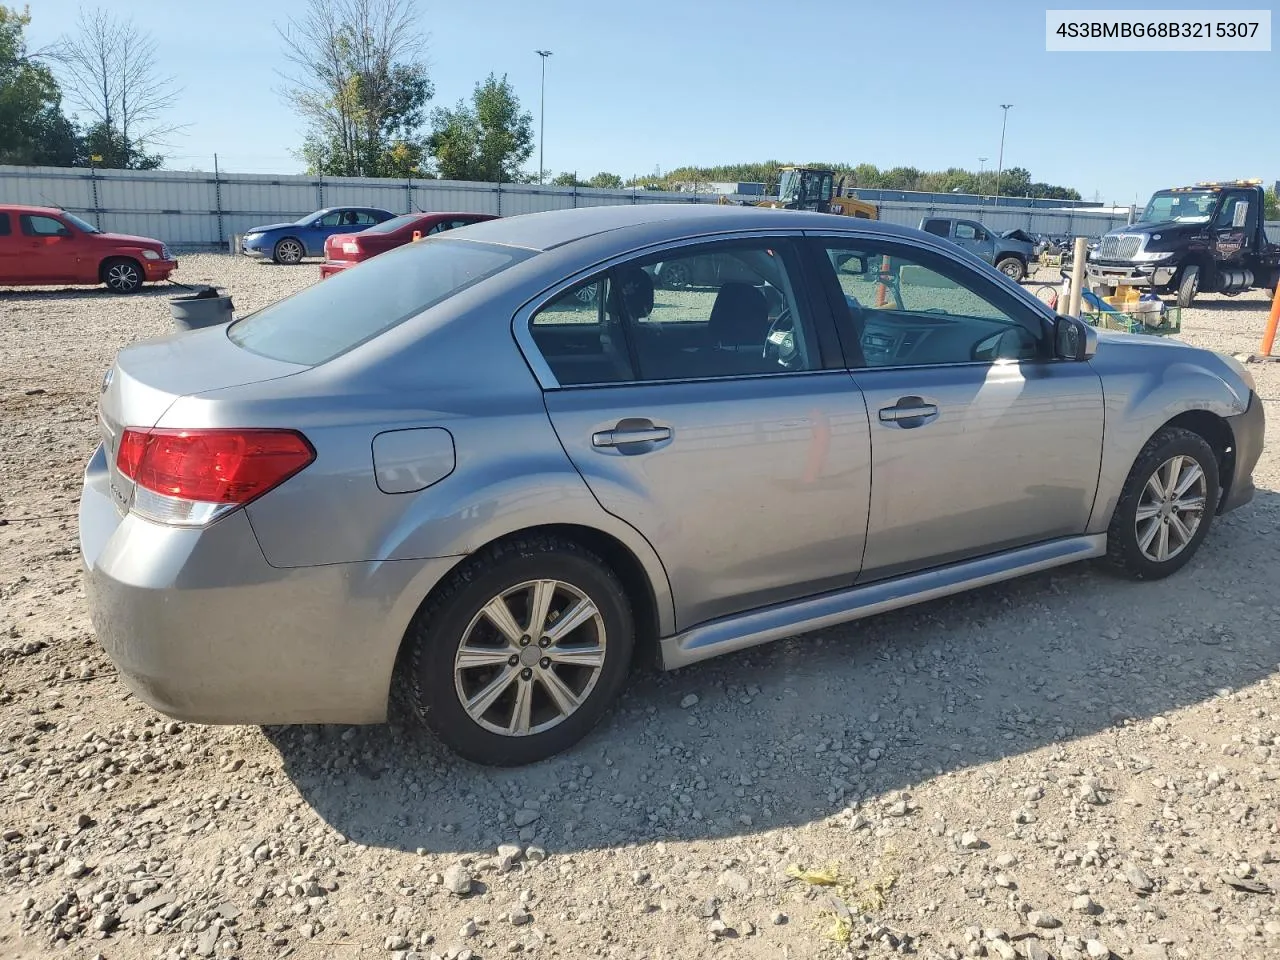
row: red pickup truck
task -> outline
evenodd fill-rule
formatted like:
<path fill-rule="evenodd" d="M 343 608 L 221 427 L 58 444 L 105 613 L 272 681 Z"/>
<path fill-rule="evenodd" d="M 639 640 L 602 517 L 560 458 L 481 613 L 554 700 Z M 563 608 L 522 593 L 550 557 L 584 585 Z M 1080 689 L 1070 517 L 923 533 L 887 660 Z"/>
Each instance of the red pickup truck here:
<path fill-rule="evenodd" d="M 103 232 L 75 215 L 56 208 L 0 204 L 0 286 L 18 286 L 68 284 L 103 284 L 116 293 L 133 293 L 146 282 L 166 280 L 179 265 L 164 243 L 155 239 Z"/>

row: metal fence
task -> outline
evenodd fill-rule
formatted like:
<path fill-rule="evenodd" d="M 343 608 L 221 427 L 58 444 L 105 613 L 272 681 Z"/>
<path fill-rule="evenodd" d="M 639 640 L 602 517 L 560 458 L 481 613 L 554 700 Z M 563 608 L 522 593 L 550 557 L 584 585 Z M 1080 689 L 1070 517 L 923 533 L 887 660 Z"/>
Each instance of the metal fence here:
<path fill-rule="evenodd" d="M 348 204 L 380 207 L 399 213 L 416 211 L 463 211 L 510 215 L 583 206 L 644 203 L 717 203 L 719 194 L 605 189 L 411 179 L 336 178 L 286 175 L 0 166 L 0 203 L 26 203 L 60 207 L 91 221 L 102 230 L 155 237 L 178 247 L 225 247 L 232 237 L 264 223 L 292 221 L 322 207 Z M 996 231 L 1018 228 L 1038 233 L 1097 236 L 1128 221 L 1125 214 L 994 206 L 887 200 L 880 204 L 881 220 L 915 227 L 923 216 L 938 215 L 977 219 Z M 758 197 L 729 198 L 756 202 Z"/>

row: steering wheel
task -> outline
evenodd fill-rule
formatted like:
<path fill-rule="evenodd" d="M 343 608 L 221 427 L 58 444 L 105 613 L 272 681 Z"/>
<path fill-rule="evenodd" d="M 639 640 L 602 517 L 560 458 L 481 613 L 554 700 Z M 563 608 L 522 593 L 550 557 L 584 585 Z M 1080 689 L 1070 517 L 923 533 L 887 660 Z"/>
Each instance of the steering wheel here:
<path fill-rule="evenodd" d="M 774 361 L 784 368 L 790 369 L 797 365 L 801 359 L 796 343 L 794 318 L 788 306 L 771 323 L 765 340 L 762 354 L 764 359 Z"/>

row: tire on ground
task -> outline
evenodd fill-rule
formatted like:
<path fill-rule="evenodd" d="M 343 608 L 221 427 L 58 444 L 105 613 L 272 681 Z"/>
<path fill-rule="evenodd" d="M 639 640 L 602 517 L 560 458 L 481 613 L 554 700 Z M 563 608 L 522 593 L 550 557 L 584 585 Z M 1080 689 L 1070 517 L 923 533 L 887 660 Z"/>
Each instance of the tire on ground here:
<path fill-rule="evenodd" d="M 1116 572 L 1133 579 L 1152 580 L 1168 576 L 1180 569 L 1192 558 L 1207 534 L 1212 523 L 1220 497 L 1219 461 L 1210 444 L 1198 433 L 1181 427 L 1165 427 L 1156 433 L 1142 448 L 1127 478 L 1108 530 L 1107 564 Z M 1160 499 L 1148 486 L 1153 479 L 1163 485 L 1163 478 L 1156 479 L 1156 473 L 1175 457 L 1191 458 L 1203 473 L 1204 502 L 1198 523 L 1189 542 L 1166 561 L 1158 561 L 1144 553 L 1139 537 L 1138 514 L 1140 505 L 1147 509 Z M 1143 532 L 1147 533 L 1150 520 L 1144 520 Z M 1157 517 L 1156 522 L 1173 523 L 1163 517 Z M 1182 472 L 1178 480 L 1185 480 L 1187 473 Z"/>
<path fill-rule="evenodd" d="M 620 579 L 603 559 L 574 541 L 556 536 L 536 535 L 516 538 L 490 546 L 463 563 L 421 607 L 405 636 L 406 651 L 399 679 L 401 701 L 439 740 L 462 757 L 485 766 L 516 766 L 536 762 L 562 752 L 586 736 L 612 707 L 625 685 L 635 641 L 632 606 Z M 484 606 L 514 586 L 537 580 L 556 580 L 572 585 L 594 604 L 604 626 L 604 661 L 594 684 L 579 707 L 547 730 L 521 736 L 504 735 L 485 728 L 468 713 L 455 684 L 455 658 L 469 628 Z M 540 680 L 531 687 L 544 702 L 549 693 Z M 528 622 L 518 625 L 532 631 Z"/>

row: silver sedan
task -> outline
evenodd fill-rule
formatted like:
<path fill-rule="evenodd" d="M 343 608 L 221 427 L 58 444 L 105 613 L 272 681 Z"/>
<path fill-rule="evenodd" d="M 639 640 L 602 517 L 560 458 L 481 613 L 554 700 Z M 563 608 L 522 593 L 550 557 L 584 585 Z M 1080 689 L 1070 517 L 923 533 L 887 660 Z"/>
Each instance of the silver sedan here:
<path fill-rule="evenodd" d="M 101 384 L 101 443 L 87 466 L 79 522 L 89 601 L 98 636 L 135 694 L 169 716 L 207 723 L 378 723 L 395 689 L 438 737 L 463 756 L 485 764 L 527 764 L 566 749 L 587 734 L 619 695 L 636 652 L 670 670 L 750 646 L 1091 557 L 1139 580 L 1168 576 L 1190 561 L 1217 515 L 1249 501 L 1264 431 L 1262 406 L 1243 367 L 1229 357 L 1152 337 L 1108 333 L 1060 316 L 967 252 L 920 231 L 814 213 L 687 205 L 631 205 L 562 211 L 493 220 L 395 250 L 230 324 L 124 348 Z"/>

